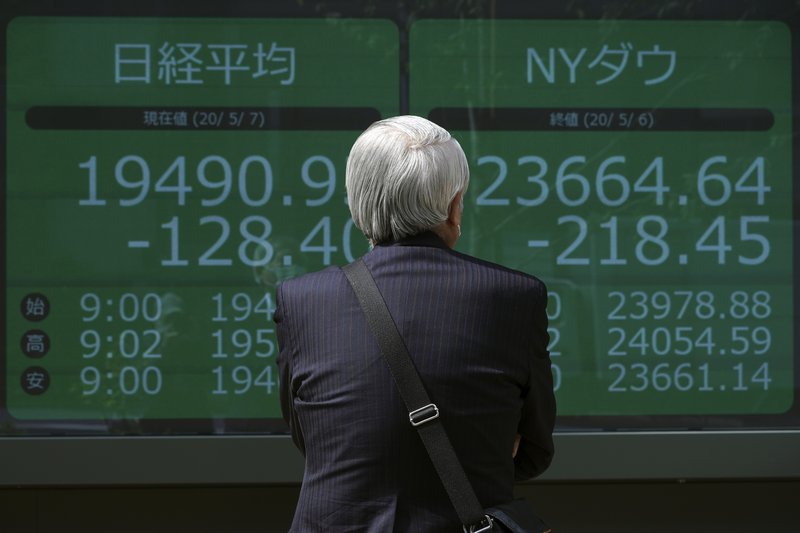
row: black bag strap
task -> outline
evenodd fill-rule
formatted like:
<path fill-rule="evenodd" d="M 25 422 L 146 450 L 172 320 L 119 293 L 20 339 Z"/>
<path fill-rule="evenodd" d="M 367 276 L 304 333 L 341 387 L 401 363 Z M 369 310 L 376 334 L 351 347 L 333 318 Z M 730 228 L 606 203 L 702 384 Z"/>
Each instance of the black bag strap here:
<path fill-rule="evenodd" d="M 439 417 L 438 407 L 432 403 L 382 296 L 363 260 L 358 260 L 342 268 L 358 299 L 371 331 L 376 338 L 409 414 L 410 423 L 416 428 L 466 532 L 492 531 L 492 521 L 484 512 L 446 433 Z"/>

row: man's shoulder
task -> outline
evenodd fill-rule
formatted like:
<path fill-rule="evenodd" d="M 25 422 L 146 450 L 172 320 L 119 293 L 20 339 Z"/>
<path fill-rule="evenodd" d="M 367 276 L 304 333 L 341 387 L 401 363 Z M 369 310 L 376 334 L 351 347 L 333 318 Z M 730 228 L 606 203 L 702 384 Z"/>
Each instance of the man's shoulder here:
<path fill-rule="evenodd" d="M 294 287 L 300 287 L 327 283 L 339 279 L 344 275 L 340 266 L 332 265 L 320 270 L 285 279 L 279 285 Z"/>
<path fill-rule="evenodd" d="M 535 275 L 486 260 L 462 253 L 457 251 L 451 250 L 449 253 L 460 260 L 469 263 L 473 268 L 493 273 L 501 279 L 505 279 L 514 283 L 527 285 L 538 288 L 544 289 L 545 285 L 543 281 Z"/>
<path fill-rule="evenodd" d="M 317 293 L 323 291 L 327 288 L 334 287 L 341 283 L 344 279 L 343 273 L 340 267 L 336 266 L 331 266 L 322 270 L 283 280 L 279 285 L 278 291 L 285 296 L 290 295 L 302 295 L 310 292 Z"/>

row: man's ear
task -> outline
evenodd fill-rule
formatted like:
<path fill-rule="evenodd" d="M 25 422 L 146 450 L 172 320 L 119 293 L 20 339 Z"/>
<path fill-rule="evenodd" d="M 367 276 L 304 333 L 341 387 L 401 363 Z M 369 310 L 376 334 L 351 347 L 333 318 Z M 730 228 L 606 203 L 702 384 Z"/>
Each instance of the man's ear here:
<path fill-rule="evenodd" d="M 458 226 L 461 224 L 461 220 L 463 208 L 463 193 L 459 192 L 453 199 L 449 207 L 448 218 L 448 222 L 454 226 Z"/>

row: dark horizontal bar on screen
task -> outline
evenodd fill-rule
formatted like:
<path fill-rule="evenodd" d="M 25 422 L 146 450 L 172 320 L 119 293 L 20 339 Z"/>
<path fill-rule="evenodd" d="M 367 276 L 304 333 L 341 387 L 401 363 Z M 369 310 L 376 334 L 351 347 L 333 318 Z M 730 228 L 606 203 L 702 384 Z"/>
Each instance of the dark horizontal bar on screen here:
<path fill-rule="evenodd" d="M 522 107 L 502 108 L 441 107 L 432 109 L 428 115 L 429 119 L 447 129 L 454 130 L 498 131 L 653 131 L 768 131 L 774 124 L 774 115 L 770 110 L 761 108 L 562 108 L 526 108 Z"/>
<path fill-rule="evenodd" d="M 208 130 L 276 130 L 284 131 L 301 130 L 349 130 L 362 131 L 381 117 L 377 109 L 369 107 L 197 107 L 153 106 L 121 107 L 108 106 L 34 106 L 26 111 L 26 122 L 31 129 L 52 130 L 173 130 L 185 131 Z"/>

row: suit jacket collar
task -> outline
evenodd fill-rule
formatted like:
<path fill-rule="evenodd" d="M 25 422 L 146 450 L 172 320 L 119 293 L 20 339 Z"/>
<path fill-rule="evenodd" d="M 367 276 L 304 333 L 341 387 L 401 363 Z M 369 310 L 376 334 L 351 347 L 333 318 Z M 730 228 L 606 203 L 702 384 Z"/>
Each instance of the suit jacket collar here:
<path fill-rule="evenodd" d="M 377 246 L 424 246 L 448 249 L 446 243 L 437 234 L 432 231 L 426 231 L 419 234 L 407 237 L 396 241 L 392 241 L 378 244 Z"/>

